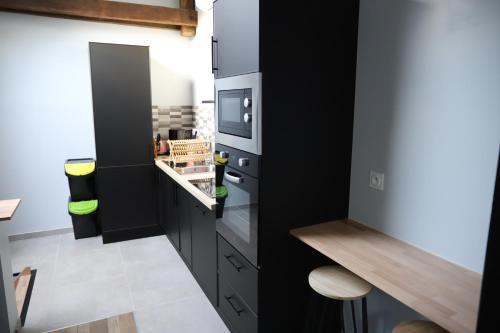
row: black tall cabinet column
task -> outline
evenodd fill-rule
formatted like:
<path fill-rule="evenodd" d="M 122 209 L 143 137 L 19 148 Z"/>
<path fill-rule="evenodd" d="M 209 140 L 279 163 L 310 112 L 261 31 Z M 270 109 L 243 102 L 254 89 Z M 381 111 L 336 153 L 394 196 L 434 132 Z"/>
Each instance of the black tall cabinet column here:
<path fill-rule="evenodd" d="M 498 299 L 500 296 L 500 288 L 498 282 L 500 279 L 500 216 L 500 159 L 498 160 L 497 172 L 495 190 L 493 201 L 487 248 L 485 259 L 485 265 L 483 275 L 481 297 L 478 318 L 477 333 L 491 332 L 492 328 L 496 326 L 498 321 Z"/>
<path fill-rule="evenodd" d="M 149 48 L 144 46 L 119 45 L 115 44 L 90 43 L 90 58 L 97 165 L 97 188 L 100 207 L 99 214 L 104 243 L 133 239 L 161 234 L 157 219 L 156 180 L 154 165 L 152 139 L 153 141 L 149 57 Z"/>

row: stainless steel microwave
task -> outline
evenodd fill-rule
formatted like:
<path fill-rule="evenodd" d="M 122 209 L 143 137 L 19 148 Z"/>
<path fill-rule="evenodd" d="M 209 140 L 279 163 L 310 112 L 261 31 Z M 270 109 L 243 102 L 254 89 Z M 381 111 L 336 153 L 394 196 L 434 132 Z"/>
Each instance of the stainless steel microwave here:
<path fill-rule="evenodd" d="M 260 72 L 236 76 L 223 78 L 215 80 L 215 138 L 217 143 L 258 155 L 262 155 L 262 132 L 261 127 L 262 121 L 261 80 L 262 75 Z"/>

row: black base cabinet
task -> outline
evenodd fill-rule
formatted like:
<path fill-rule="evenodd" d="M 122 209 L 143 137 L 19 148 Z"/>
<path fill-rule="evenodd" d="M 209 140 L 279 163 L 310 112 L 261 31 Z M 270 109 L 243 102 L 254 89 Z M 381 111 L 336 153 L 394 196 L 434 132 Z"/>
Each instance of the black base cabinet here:
<path fill-rule="evenodd" d="M 157 222 L 157 213 L 155 197 L 156 190 L 154 166 L 150 165 L 98 168 L 97 172 L 99 201 L 99 216 L 101 223 L 103 242 L 107 243 L 144 237 L 160 235 L 161 230 Z"/>
<path fill-rule="evenodd" d="M 258 289 L 259 271 L 219 234 L 217 240 L 218 272 L 219 300 L 219 308 L 223 317 L 234 332 L 243 333 L 257 333 L 258 323 Z"/>
<path fill-rule="evenodd" d="M 219 308 L 223 317 L 229 325 L 229 327 L 233 332 L 244 333 L 257 333 L 258 325 L 257 316 L 251 311 L 249 306 L 245 303 L 244 299 L 221 278 L 219 276 Z"/>
<path fill-rule="evenodd" d="M 213 305 L 217 303 L 217 272 L 216 237 L 215 212 L 208 209 L 195 199 L 191 203 L 192 248 L 192 271 Z"/>
<path fill-rule="evenodd" d="M 177 205 L 177 184 L 162 171 L 159 169 L 157 170 L 158 176 L 158 191 L 159 223 L 175 248 L 179 251 L 180 249 L 180 233 L 178 215 L 180 215 L 178 206 Z"/>
<path fill-rule="evenodd" d="M 164 172 L 158 168 L 158 195 L 160 223 L 168 238 L 176 249 L 198 282 L 213 305 L 217 307 L 217 253 L 215 219 L 215 212 L 211 211 L 180 186 Z"/>
<path fill-rule="evenodd" d="M 180 186 L 176 186 L 176 202 L 177 204 L 176 215 L 179 225 L 180 247 L 180 252 L 184 260 L 188 266 L 192 268 L 192 225 L 191 220 L 192 200 L 194 200 L 190 194 Z"/>

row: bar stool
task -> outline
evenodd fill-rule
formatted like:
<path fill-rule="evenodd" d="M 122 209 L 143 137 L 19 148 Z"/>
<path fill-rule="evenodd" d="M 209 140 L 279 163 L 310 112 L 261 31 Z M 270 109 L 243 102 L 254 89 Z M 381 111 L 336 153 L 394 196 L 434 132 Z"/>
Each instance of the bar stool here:
<path fill-rule="evenodd" d="M 392 329 L 392 333 L 448 333 L 448 332 L 433 322 L 421 320 L 414 320 L 410 321 L 406 321 L 402 322 Z"/>
<path fill-rule="evenodd" d="M 362 299 L 362 307 L 363 333 L 368 333 L 367 308 L 366 294 L 367 296 L 374 287 L 364 280 L 341 266 L 336 265 L 334 266 L 322 266 L 311 271 L 308 278 L 309 284 L 314 291 L 323 296 L 332 299 L 340 301 L 350 301 L 353 321 L 354 331 L 357 332 L 354 304 L 354 300 Z M 345 331 L 343 318 L 342 325 L 343 331 Z"/>

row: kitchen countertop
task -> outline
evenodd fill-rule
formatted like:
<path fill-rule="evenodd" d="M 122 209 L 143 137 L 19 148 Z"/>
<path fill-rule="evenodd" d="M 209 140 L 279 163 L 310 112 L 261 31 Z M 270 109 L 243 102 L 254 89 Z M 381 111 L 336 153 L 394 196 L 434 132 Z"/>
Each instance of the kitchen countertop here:
<path fill-rule="evenodd" d="M 205 179 L 215 179 L 215 172 L 199 173 L 181 175 L 168 165 L 159 157 L 155 162 L 156 166 L 160 168 L 163 171 L 204 205 L 211 210 L 215 210 L 217 204 L 215 198 L 211 197 L 191 182 L 192 181 L 200 180 Z"/>
<path fill-rule="evenodd" d="M 345 219 L 291 230 L 290 233 L 308 245 L 414 310 L 451 332 L 464 333 L 471 333 L 476 331 L 482 275 L 469 270 L 396 239 L 355 221 Z"/>
<path fill-rule="evenodd" d="M 9 200 L 0 200 L 0 221 L 9 220 L 12 218 L 19 205 L 21 201 L 21 199 L 13 199 Z"/>

